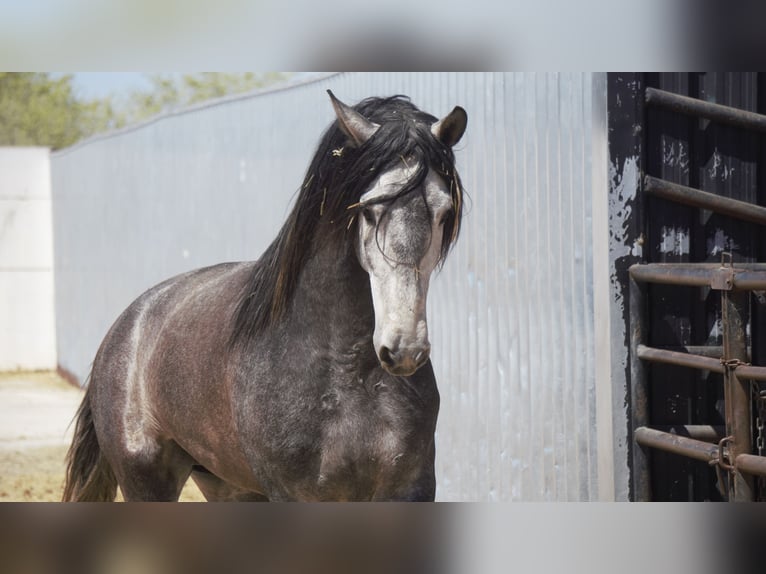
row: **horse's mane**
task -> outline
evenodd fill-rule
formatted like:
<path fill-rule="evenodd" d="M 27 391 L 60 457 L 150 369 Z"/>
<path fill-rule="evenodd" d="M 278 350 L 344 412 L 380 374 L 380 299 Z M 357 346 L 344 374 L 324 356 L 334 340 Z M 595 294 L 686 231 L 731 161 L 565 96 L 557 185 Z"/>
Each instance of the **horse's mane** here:
<path fill-rule="evenodd" d="M 323 242 L 344 242 L 361 207 L 360 198 L 372 185 L 379 175 L 404 161 L 420 166 L 398 194 L 385 200 L 390 201 L 419 187 L 430 169 L 436 170 L 447 183 L 453 198 L 454 213 L 445 223 L 441 252 L 443 261 L 459 232 L 463 204 L 461 182 L 456 171 L 453 151 L 430 134 L 430 126 L 438 119 L 419 110 L 403 95 L 387 98 L 367 98 L 353 108 L 380 127 L 372 137 L 358 148 L 352 147 L 335 120 L 323 135 L 305 177 L 292 210 L 276 238 L 266 250 L 243 287 L 235 314 L 231 344 L 248 340 L 270 326 L 282 316 L 292 298 L 300 273 L 312 251 Z"/>

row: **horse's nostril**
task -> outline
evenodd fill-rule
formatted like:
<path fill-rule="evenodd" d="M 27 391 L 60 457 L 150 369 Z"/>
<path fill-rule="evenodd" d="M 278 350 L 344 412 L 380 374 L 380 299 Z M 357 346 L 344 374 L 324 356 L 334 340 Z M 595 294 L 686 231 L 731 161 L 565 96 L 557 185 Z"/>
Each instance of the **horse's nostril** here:
<path fill-rule="evenodd" d="M 395 363 L 391 352 L 389 348 L 385 346 L 382 346 L 379 352 L 379 357 L 381 362 L 388 366 L 393 366 Z"/>
<path fill-rule="evenodd" d="M 409 375 L 426 363 L 430 355 L 430 348 L 427 347 L 419 350 L 411 349 L 402 349 L 394 351 L 384 345 L 379 348 L 378 356 L 381 364 L 389 373 L 397 375 Z"/>

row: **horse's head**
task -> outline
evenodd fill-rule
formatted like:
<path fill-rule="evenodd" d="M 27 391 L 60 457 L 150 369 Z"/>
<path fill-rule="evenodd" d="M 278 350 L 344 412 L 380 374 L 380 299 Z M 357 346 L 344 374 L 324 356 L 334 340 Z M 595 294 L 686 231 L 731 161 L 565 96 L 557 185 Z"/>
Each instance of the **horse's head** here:
<path fill-rule="evenodd" d="M 390 374 L 410 376 L 428 360 L 430 351 L 426 312 L 426 300 L 431 274 L 443 258 L 457 231 L 460 203 L 459 179 L 440 173 L 440 166 L 424 165 L 428 160 L 414 155 L 404 157 L 392 167 L 383 171 L 363 194 L 358 204 L 356 252 L 360 265 L 369 274 L 375 319 L 373 342 L 379 362 Z M 340 126 L 355 146 L 361 146 L 382 127 L 335 99 L 331 95 Z M 451 113 L 425 130 L 425 137 L 434 138 L 444 150 L 457 143 L 465 131 L 467 116 L 462 108 L 456 107 Z"/>

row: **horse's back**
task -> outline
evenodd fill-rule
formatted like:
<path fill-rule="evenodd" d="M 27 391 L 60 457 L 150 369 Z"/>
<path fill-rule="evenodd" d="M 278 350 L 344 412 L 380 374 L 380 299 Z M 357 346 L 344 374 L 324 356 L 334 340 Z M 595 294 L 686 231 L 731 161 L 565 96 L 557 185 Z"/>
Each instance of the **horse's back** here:
<path fill-rule="evenodd" d="M 150 288 L 133 301 L 118 317 L 106 335 L 99 349 L 94 362 L 94 370 L 110 371 L 115 367 L 123 367 L 123 371 L 128 374 L 126 369 L 132 362 L 145 363 L 163 333 L 172 325 L 185 322 L 191 324 L 205 320 L 205 316 L 213 314 L 219 321 L 231 314 L 231 310 L 236 301 L 237 291 L 243 277 L 247 274 L 253 263 L 225 263 L 195 270 L 168 279 Z"/>

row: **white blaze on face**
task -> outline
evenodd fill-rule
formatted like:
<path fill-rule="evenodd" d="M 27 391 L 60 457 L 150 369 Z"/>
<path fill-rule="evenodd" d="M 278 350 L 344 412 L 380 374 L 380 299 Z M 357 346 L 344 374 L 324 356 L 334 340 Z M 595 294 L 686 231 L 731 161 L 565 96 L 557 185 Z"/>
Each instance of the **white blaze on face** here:
<path fill-rule="evenodd" d="M 430 350 L 426 313 L 426 300 L 431 273 L 439 262 L 443 233 L 443 219 L 452 208 L 452 201 L 444 181 L 431 170 L 420 187 L 392 202 L 374 203 L 380 199 L 395 195 L 414 173 L 415 168 L 403 167 L 384 173 L 361 199 L 361 203 L 374 202 L 365 208 L 359 218 L 357 252 L 360 263 L 369 274 L 375 315 L 374 347 L 381 363 L 390 373 L 398 375 L 410 375 L 427 360 Z"/>

